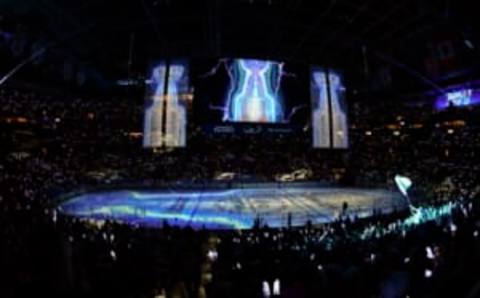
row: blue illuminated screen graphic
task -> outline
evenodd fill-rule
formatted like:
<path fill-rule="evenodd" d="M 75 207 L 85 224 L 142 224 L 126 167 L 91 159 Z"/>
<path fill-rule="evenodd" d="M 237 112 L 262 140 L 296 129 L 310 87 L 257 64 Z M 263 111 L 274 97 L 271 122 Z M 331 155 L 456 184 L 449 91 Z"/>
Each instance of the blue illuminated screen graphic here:
<path fill-rule="evenodd" d="M 231 75 L 230 90 L 226 102 L 223 118 L 224 121 L 241 122 L 276 122 L 283 121 L 283 108 L 279 98 L 278 89 L 280 85 L 281 75 L 281 64 L 267 61 L 238 59 L 234 61 L 232 65 Z"/>
<path fill-rule="evenodd" d="M 463 107 L 480 104 L 480 93 L 479 89 L 472 88 L 466 87 L 459 87 L 457 88 L 453 88 L 438 97 L 435 102 L 435 107 L 437 110 L 441 110 L 445 109 L 449 107 Z"/>
<path fill-rule="evenodd" d="M 308 86 L 298 67 L 281 62 L 253 59 L 220 59 L 206 64 L 198 72 L 195 88 L 196 109 L 205 120 L 216 123 L 228 122 L 235 123 L 290 123 L 292 119 L 299 116 L 308 105 Z"/>

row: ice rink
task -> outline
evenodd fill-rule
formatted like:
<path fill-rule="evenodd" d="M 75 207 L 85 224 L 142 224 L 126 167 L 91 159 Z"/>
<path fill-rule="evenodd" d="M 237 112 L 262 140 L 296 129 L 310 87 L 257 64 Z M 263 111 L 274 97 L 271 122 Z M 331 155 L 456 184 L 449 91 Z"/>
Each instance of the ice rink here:
<path fill-rule="evenodd" d="M 341 212 L 343 203 L 347 202 L 349 213 L 364 217 L 371 215 L 373 209 L 380 209 L 384 212 L 406 208 L 406 203 L 399 193 L 381 189 L 366 189 L 315 187 L 288 187 L 274 188 L 267 188 L 247 188 L 223 190 L 195 191 L 170 191 L 160 190 L 156 191 L 122 190 L 95 192 L 87 193 L 72 197 L 66 200 L 58 207 L 60 211 L 66 214 L 82 218 L 101 219 L 112 219 L 127 223 L 145 226 L 161 227 L 165 221 L 174 226 L 190 226 L 194 228 L 221 229 L 248 229 L 252 227 L 256 218 L 261 217 L 261 221 L 271 227 L 280 227 L 287 226 L 289 213 L 291 216 L 292 226 L 302 226 L 309 220 L 314 224 L 327 222 L 335 220 Z"/>

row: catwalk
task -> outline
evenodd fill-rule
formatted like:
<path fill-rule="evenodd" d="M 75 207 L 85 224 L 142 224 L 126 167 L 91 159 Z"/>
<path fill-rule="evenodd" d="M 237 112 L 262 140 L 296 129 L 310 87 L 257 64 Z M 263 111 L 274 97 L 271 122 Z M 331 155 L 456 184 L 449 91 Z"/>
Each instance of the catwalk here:
<path fill-rule="evenodd" d="M 287 227 L 289 214 L 291 214 L 291 226 L 302 226 L 309 220 L 314 224 L 327 222 L 335 220 L 341 212 L 343 203 L 347 203 L 350 214 L 355 214 L 360 217 L 368 217 L 374 209 L 389 212 L 393 210 L 406 208 L 406 204 L 399 193 L 378 189 L 328 188 L 304 187 L 288 187 L 276 188 L 268 187 L 266 188 L 249 188 L 222 190 L 196 191 L 157 191 L 121 190 L 85 193 L 65 200 L 58 208 L 63 213 L 80 218 L 101 220 L 108 219 L 144 226 L 161 227 L 165 221 L 174 226 L 190 226 L 194 228 L 221 229 L 248 229 L 252 227 L 257 217 L 261 218 L 261 222 L 271 227 Z"/>

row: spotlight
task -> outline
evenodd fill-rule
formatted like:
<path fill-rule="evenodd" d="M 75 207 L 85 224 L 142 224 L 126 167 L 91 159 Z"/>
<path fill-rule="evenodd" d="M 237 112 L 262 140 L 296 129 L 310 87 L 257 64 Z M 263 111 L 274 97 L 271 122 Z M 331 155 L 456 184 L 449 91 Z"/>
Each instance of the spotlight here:
<path fill-rule="evenodd" d="M 465 39 L 464 42 L 467 47 L 471 50 L 474 50 L 475 47 L 471 41 L 467 39 Z"/>
<path fill-rule="evenodd" d="M 427 269 L 426 268 L 424 274 L 425 278 L 429 278 L 432 277 L 433 273 L 431 270 Z"/>

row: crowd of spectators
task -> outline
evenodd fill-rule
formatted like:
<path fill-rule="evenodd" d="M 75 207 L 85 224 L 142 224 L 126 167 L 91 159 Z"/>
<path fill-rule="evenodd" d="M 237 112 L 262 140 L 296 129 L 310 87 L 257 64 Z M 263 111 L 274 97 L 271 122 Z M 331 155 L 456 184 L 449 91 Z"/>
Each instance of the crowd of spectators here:
<path fill-rule="evenodd" d="M 127 99 L 80 98 L 72 95 L 54 95 L 3 87 L 0 91 L 0 231 L 0 289 L 2 297 L 29 297 L 36 295 L 67 297 L 103 296 L 132 297 L 268 297 L 475 297 L 479 295 L 479 244 L 480 212 L 478 203 L 480 135 L 475 120 L 479 112 L 475 109 L 435 112 L 427 106 L 385 105 L 368 106 L 360 104 L 351 109 L 350 149 L 341 151 L 315 150 L 311 148 L 308 132 L 295 137 L 270 139 L 235 137 L 217 139 L 205 136 L 199 128 L 192 128 L 187 148 L 161 152 L 141 149 L 142 103 Z M 57 213 L 55 198 L 64 193 L 85 187 L 133 183 L 140 185 L 165 185 L 213 180 L 222 173 L 228 172 L 257 181 L 274 181 L 278 175 L 306 168 L 310 174 L 304 179 L 365 187 L 393 187 L 392 177 L 398 173 L 409 177 L 416 183 L 411 195 L 414 205 L 425 207 L 453 203 L 452 211 L 433 220 L 386 233 L 384 229 L 409 217 L 410 211 L 381 215 L 362 220 L 347 217 L 329 225 L 279 229 L 258 226 L 250 231 L 199 231 L 169 227 L 159 230 L 128 226 L 112 222 L 83 222 Z M 379 231 L 367 239 L 358 236 L 367 230 Z"/>

